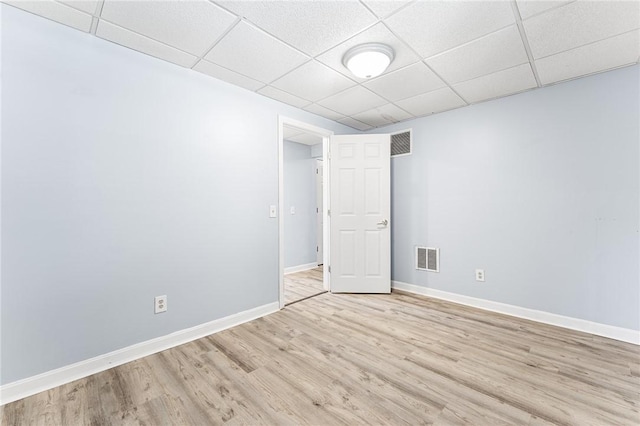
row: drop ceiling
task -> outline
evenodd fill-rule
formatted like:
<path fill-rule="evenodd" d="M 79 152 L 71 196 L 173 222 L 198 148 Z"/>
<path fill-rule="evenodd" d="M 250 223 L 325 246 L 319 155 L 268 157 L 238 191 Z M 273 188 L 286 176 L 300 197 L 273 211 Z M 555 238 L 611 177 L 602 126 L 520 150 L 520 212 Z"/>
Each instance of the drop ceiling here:
<path fill-rule="evenodd" d="M 192 0 L 151 1 L 111 0 L 24 1 L 3 0 L 3 2 L 118 44 L 199 72 L 361 130 L 365 130 L 409 119 L 428 115 L 640 62 L 640 1 L 538 1 L 524 0 L 482 1 L 401 1 L 354 0 L 224 1 Z M 365 81 L 354 76 L 342 65 L 342 56 L 351 47 L 364 42 L 382 42 L 394 48 L 396 57 L 385 74 Z"/>

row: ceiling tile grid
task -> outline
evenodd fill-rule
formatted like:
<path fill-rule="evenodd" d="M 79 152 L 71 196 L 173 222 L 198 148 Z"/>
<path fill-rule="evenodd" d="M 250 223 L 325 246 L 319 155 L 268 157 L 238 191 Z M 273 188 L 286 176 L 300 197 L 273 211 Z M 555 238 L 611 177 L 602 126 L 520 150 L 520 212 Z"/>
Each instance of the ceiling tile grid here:
<path fill-rule="evenodd" d="M 305 110 L 312 113 L 318 115 L 328 118 L 335 121 L 346 117 L 342 114 L 338 113 L 315 103 L 304 107 L 304 111 Z"/>
<path fill-rule="evenodd" d="M 379 107 L 353 115 L 353 118 L 372 127 L 377 127 L 405 120 L 411 118 L 411 115 L 394 104 L 387 104 Z"/>
<path fill-rule="evenodd" d="M 378 23 L 372 27 L 353 37 L 343 42 L 322 54 L 317 57 L 317 60 L 352 79 L 361 83 L 367 80 L 355 76 L 343 65 L 342 60 L 345 53 L 351 48 L 364 43 L 377 42 L 385 44 L 394 49 L 395 56 L 387 71 L 390 72 L 421 60 L 420 56 L 413 51 L 409 46 L 396 36 L 382 23 Z"/>
<path fill-rule="evenodd" d="M 537 59 L 572 49 L 617 35 L 631 30 L 640 28 L 640 1 L 577 1 L 522 21 L 535 59 Z"/>
<path fill-rule="evenodd" d="M 34 14 L 85 32 L 89 32 L 93 19 L 91 14 L 83 12 L 75 8 L 65 4 L 53 1 L 40 1 L 36 0 L 32 1 L 16 0 L 2 0 L 2 2 Z"/>
<path fill-rule="evenodd" d="M 265 84 L 222 67 L 206 60 L 200 60 L 193 68 L 194 70 L 205 74 L 252 91 L 255 91 L 265 86 Z"/>
<path fill-rule="evenodd" d="M 555 83 L 638 63 L 640 59 L 640 1 L 554 0 L 477 1 L 423 0 L 273 0 L 257 1 L 235 0 L 171 0 L 163 1 L 127 0 L 0 0 L 4 3 L 132 49 L 227 82 L 361 130 L 365 130 L 509 95 Z M 372 42 L 385 43 L 393 48 L 395 56 L 387 71 L 379 77 L 367 80 L 353 76 L 341 63 L 345 52 L 356 45 Z"/>
<path fill-rule="evenodd" d="M 445 86 L 444 81 L 440 78 L 422 62 L 417 63 L 393 72 L 384 74 L 377 78 L 367 81 L 364 86 L 392 102 L 410 97 Z"/>
<path fill-rule="evenodd" d="M 255 1 L 237 0 L 227 1 L 223 0 L 216 3 L 242 17 L 288 44 L 311 56 L 317 55 L 351 37 L 376 22 L 377 18 L 363 4 L 356 0 L 324 1 L 311 1 L 307 0 L 289 1 Z"/>
<path fill-rule="evenodd" d="M 316 61 L 310 61 L 289 73 L 272 83 L 273 86 L 310 101 L 316 101 L 335 94 L 357 84 L 352 80 Z"/>
<path fill-rule="evenodd" d="M 576 0 L 516 0 L 519 12 L 522 19 L 527 19 L 533 16 L 546 11 L 550 9 L 565 5 Z"/>
<path fill-rule="evenodd" d="M 506 1 L 418 1 L 390 17 L 385 21 L 390 28 L 416 50 L 423 58 L 427 58 L 478 38 L 514 23 L 515 19 L 510 3 Z"/>
<path fill-rule="evenodd" d="M 494 73 L 460 83 L 453 86 L 457 93 L 468 103 L 475 103 L 486 100 L 500 97 L 520 92 L 537 87 L 536 81 L 530 65 L 527 61 L 527 63 Z"/>
<path fill-rule="evenodd" d="M 157 41 L 144 36 L 140 34 L 112 24 L 106 21 L 102 20 L 97 25 L 96 36 L 133 49 L 185 67 L 190 67 L 197 60 L 196 56 L 190 54 Z"/>
<path fill-rule="evenodd" d="M 256 92 L 263 95 L 296 107 L 302 108 L 310 104 L 310 102 L 286 92 L 271 86 L 266 86 Z"/>
<path fill-rule="evenodd" d="M 352 88 L 332 96 L 324 99 L 318 103 L 322 106 L 345 115 L 349 116 L 386 104 L 386 100 L 369 90 L 361 86 L 356 86 Z"/>
<path fill-rule="evenodd" d="M 102 3 L 98 0 L 59 0 L 59 2 L 77 9 L 92 15 L 96 13 L 98 6 Z"/>
<path fill-rule="evenodd" d="M 415 116 L 423 116 L 445 111 L 467 105 L 465 101 L 459 96 L 449 87 L 446 87 L 397 102 L 397 105 Z"/>
<path fill-rule="evenodd" d="M 425 62 L 448 83 L 457 83 L 475 78 L 528 62 L 528 58 L 517 25 L 512 25 L 428 59 Z"/>
<path fill-rule="evenodd" d="M 339 123 L 344 124 L 351 127 L 361 131 L 366 131 L 372 129 L 373 127 L 359 121 L 355 119 L 350 117 L 348 117 L 338 120 Z"/>
<path fill-rule="evenodd" d="M 236 20 L 235 16 L 207 0 L 174 0 L 170 1 L 105 1 L 102 9 L 101 18 L 111 23 L 182 50 L 188 53 L 199 56 L 203 54 Z"/>
<path fill-rule="evenodd" d="M 363 4 L 369 8 L 374 14 L 380 18 L 384 18 L 388 16 L 402 7 L 409 4 L 410 0 L 362 0 Z"/>
<path fill-rule="evenodd" d="M 303 54 L 252 25 L 242 21 L 223 37 L 206 55 L 204 59 L 259 81 L 269 83 L 309 60 L 308 56 Z"/>
<path fill-rule="evenodd" d="M 640 55 L 640 30 L 634 30 L 629 32 L 563 52 L 540 59 L 535 61 L 540 78 L 543 84 L 548 84 L 569 79 L 579 75 L 587 75 L 601 71 L 635 63 Z"/>

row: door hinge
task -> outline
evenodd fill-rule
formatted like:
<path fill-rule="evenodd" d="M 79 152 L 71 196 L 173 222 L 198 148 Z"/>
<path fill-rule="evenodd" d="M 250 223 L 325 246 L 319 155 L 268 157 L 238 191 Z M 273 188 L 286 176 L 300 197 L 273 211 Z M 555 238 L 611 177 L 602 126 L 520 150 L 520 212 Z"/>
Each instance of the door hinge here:
<path fill-rule="evenodd" d="M 319 172 L 317 168 L 316 170 L 316 174 L 320 173 Z"/>
<path fill-rule="evenodd" d="M 331 266 L 328 266 L 328 272 L 331 273 Z"/>
<path fill-rule="evenodd" d="M 317 252 L 319 252 L 319 246 L 317 246 L 316 249 Z"/>
<path fill-rule="evenodd" d="M 316 213 L 320 212 L 319 211 L 318 207 L 317 209 L 316 207 Z"/>
<path fill-rule="evenodd" d="M 330 209 L 327 210 L 327 215 L 330 216 L 331 214 Z"/>

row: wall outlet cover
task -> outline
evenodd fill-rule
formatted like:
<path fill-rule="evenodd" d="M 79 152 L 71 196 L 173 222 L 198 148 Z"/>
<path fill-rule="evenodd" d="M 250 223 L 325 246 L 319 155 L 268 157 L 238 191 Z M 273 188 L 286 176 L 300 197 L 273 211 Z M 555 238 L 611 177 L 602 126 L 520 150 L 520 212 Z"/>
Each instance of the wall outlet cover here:
<path fill-rule="evenodd" d="M 154 312 L 155 314 L 162 313 L 167 311 L 167 298 L 166 294 L 161 296 L 156 296 L 154 299 Z"/>

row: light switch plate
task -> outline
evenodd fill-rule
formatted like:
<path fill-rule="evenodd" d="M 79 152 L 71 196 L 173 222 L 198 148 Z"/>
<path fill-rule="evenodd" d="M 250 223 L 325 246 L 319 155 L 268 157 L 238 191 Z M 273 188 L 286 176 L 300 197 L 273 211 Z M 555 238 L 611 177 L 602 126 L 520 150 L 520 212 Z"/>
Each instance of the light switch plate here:
<path fill-rule="evenodd" d="M 269 217 L 272 218 L 276 218 L 277 216 L 277 209 L 276 205 L 272 205 L 270 206 Z"/>

